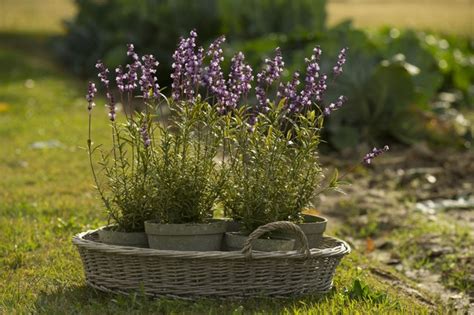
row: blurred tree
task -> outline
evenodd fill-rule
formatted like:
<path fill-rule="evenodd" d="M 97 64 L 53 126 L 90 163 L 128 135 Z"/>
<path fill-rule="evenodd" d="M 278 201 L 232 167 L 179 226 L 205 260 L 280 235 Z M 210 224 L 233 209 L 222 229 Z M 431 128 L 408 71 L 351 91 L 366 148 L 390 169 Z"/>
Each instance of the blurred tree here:
<path fill-rule="evenodd" d="M 196 1 L 182 0 L 145 0 L 141 1 L 125 0 L 77 0 L 78 14 L 73 20 L 65 22 L 67 33 L 57 41 L 55 46 L 61 60 L 76 73 L 84 76 L 92 72 L 95 61 L 100 58 L 112 66 L 123 62 L 125 57 L 123 53 L 126 43 L 134 43 L 140 53 L 153 53 L 161 63 L 162 73 L 167 73 L 171 64 L 171 56 L 177 44 L 179 36 L 186 35 L 192 28 L 199 32 L 200 43 L 206 44 L 221 34 L 228 35 L 229 40 L 243 40 L 263 36 L 272 33 L 288 34 L 309 31 L 315 32 L 323 30 L 326 18 L 325 0 L 203 0 Z"/>

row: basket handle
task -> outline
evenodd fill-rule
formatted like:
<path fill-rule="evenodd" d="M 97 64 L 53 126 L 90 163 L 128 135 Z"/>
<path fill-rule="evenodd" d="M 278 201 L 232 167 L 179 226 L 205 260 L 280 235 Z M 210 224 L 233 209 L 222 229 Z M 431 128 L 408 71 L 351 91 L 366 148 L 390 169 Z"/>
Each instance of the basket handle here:
<path fill-rule="evenodd" d="M 302 245 L 300 249 L 299 249 L 302 254 L 305 254 L 306 258 L 310 258 L 310 252 L 307 237 L 298 225 L 288 221 L 276 221 L 259 227 L 250 234 L 247 239 L 241 251 L 247 258 L 251 258 L 252 246 L 252 242 L 260 237 L 266 233 L 279 229 L 286 230 L 293 232 L 299 240 Z"/>

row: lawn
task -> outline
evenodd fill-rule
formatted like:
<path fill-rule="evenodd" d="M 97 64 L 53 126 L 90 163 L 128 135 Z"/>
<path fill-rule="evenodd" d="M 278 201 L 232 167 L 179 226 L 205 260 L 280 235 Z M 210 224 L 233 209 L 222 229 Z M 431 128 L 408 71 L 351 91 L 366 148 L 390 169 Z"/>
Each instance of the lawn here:
<path fill-rule="evenodd" d="M 211 300 L 184 302 L 167 299 L 151 300 L 140 295 L 125 297 L 100 293 L 89 288 L 85 284 L 80 258 L 70 239 L 76 233 L 105 224 L 105 213 L 93 188 L 85 149 L 87 134 L 87 105 L 84 98 L 87 83 L 70 76 L 56 64 L 48 49 L 47 40 L 49 34 L 62 31 L 58 19 L 69 16 L 74 12 L 73 6 L 62 0 L 34 1 L 19 1 L 2 0 L 0 4 L 0 12 L 7 12 L 0 21 L 0 103 L 0 173 L 2 177 L 0 183 L 0 313 L 10 314 L 37 313 L 49 314 L 68 313 L 102 314 L 185 313 L 235 314 L 254 313 L 321 314 L 333 313 L 358 314 L 401 313 L 405 314 L 446 313 L 450 309 L 435 297 L 419 288 L 394 268 L 387 266 L 368 254 L 365 246 L 359 246 L 338 266 L 334 291 L 324 297 L 281 300 L 257 299 L 224 303 Z M 106 109 L 99 103 L 94 113 L 94 139 L 97 143 L 107 141 L 109 132 Z M 360 241 L 375 235 L 377 231 L 362 232 L 357 229 L 351 230 L 357 223 L 349 221 L 351 226 L 331 224 L 330 233 L 345 236 L 359 234 Z M 400 235 L 393 234 L 405 246 L 402 254 L 410 256 L 413 250 L 423 249 L 409 247 L 412 234 L 400 231 Z M 366 290 L 357 290 L 360 284 Z"/>
<path fill-rule="evenodd" d="M 382 1 L 370 0 L 331 0 L 328 6 L 329 24 L 334 25 L 346 19 L 353 19 L 355 27 L 364 27 L 375 28 L 384 25 L 391 25 L 395 27 L 403 28 L 407 27 L 460 35 L 472 36 L 474 31 L 474 2 L 470 0 L 386 0 Z"/>

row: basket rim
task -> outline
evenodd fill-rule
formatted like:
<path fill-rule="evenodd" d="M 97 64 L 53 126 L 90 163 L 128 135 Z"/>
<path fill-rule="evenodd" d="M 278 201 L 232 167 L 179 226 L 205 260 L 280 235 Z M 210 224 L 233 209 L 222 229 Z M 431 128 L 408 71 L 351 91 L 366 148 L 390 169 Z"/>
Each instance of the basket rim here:
<path fill-rule="evenodd" d="M 208 251 L 204 252 L 198 251 L 186 251 L 160 250 L 149 248 L 142 248 L 126 246 L 112 245 L 94 241 L 85 238 L 97 232 L 99 229 L 90 230 L 76 234 L 72 240 L 73 244 L 79 248 L 111 254 L 139 256 L 140 257 L 156 257 L 169 258 L 192 259 L 203 259 L 246 260 L 273 259 L 312 259 L 317 258 L 343 256 L 351 252 L 351 247 L 344 241 L 337 238 L 327 236 L 323 236 L 323 241 L 334 242 L 334 246 L 327 248 L 311 248 L 309 257 L 297 250 L 287 251 L 268 252 L 252 251 L 251 258 L 239 251 Z"/>

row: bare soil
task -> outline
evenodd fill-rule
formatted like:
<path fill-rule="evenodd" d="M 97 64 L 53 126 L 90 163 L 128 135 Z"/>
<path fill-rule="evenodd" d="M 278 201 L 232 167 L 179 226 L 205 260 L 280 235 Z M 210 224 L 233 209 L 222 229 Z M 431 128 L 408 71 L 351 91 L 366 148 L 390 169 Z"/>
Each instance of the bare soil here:
<path fill-rule="evenodd" d="M 333 222 L 332 229 L 347 240 L 359 251 L 387 265 L 387 270 L 373 269 L 369 270 L 381 279 L 429 304 L 434 302 L 425 292 L 437 297 L 445 304 L 450 305 L 457 313 L 474 315 L 474 151 L 433 150 L 422 144 L 408 149 L 393 150 L 377 160 L 368 168 L 359 167 L 344 179 L 351 183 L 342 187 L 346 195 L 332 193 L 320 196 L 318 209 Z M 390 272 L 391 268 L 399 271 L 409 278 L 416 282 L 416 287 L 411 286 Z M 338 165 L 339 170 L 349 169 L 350 165 Z M 335 164 L 332 157 L 324 162 Z"/>

